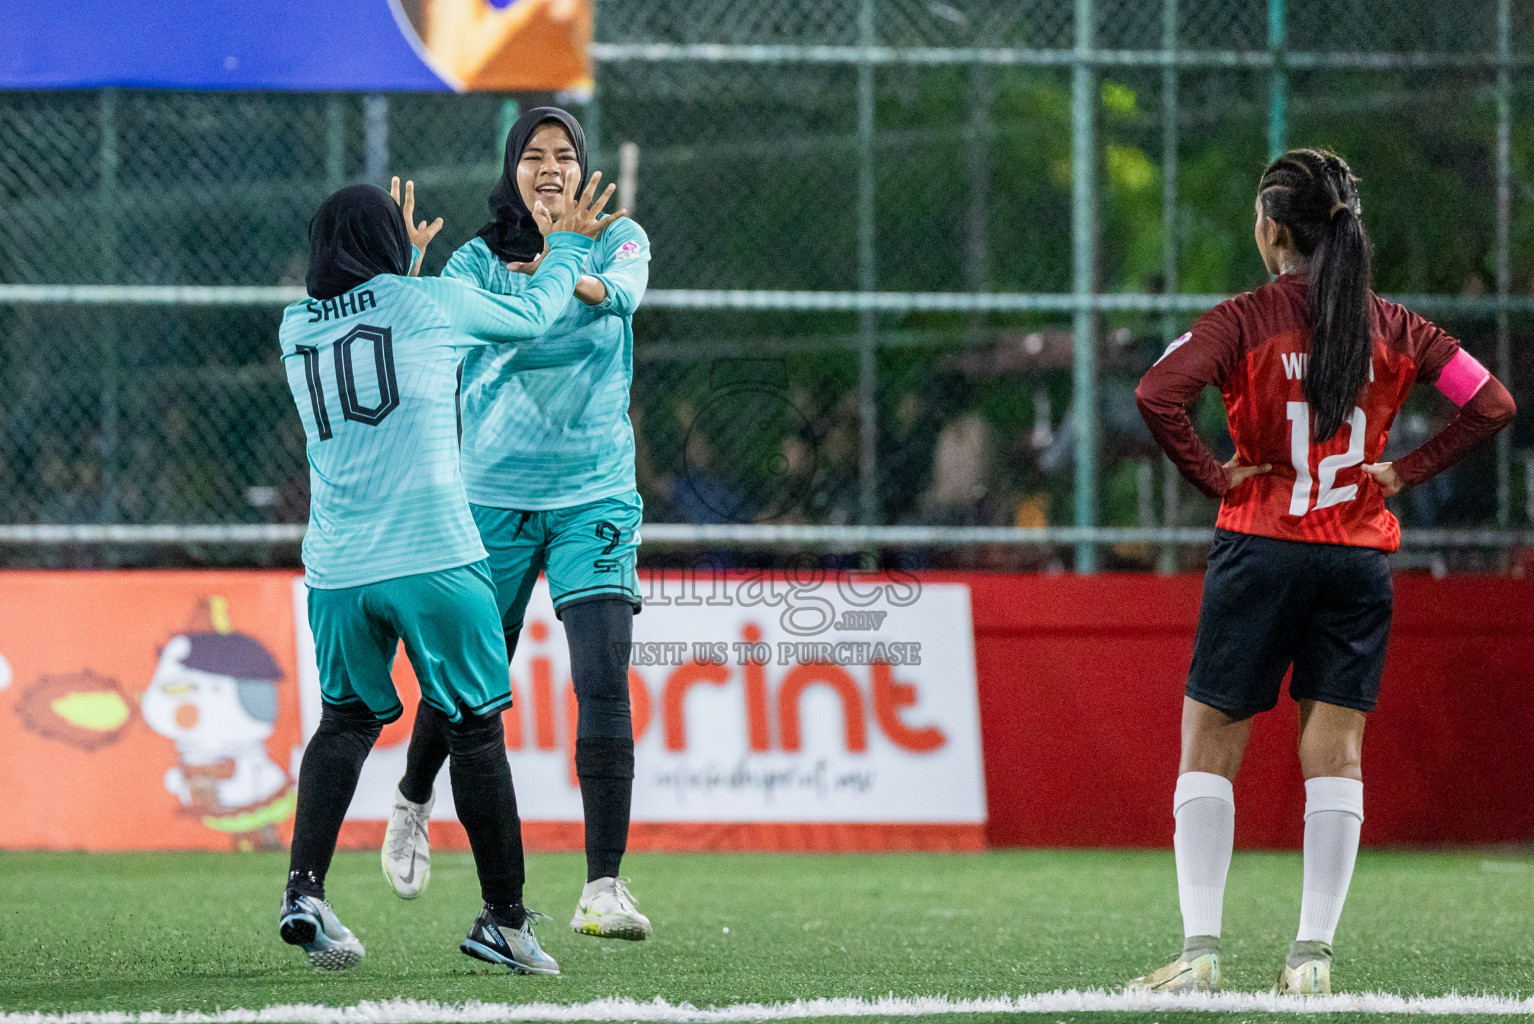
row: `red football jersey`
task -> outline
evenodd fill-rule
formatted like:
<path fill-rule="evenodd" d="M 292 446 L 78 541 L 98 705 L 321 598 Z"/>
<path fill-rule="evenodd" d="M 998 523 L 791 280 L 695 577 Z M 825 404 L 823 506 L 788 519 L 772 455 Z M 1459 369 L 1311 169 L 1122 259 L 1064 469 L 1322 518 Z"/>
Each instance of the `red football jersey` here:
<path fill-rule="evenodd" d="M 1290 540 L 1363 546 L 1395 551 L 1400 541 L 1400 524 L 1386 507 L 1377 482 L 1359 467 L 1381 460 L 1392 423 L 1415 382 L 1433 383 L 1460 351 L 1459 342 L 1430 322 L 1400 306 L 1373 296 L 1371 318 L 1373 345 L 1370 373 L 1351 416 L 1332 439 L 1317 445 L 1311 436 L 1312 415 L 1301 389 L 1309 348 L 1307 280 L 1286 274 L 1270 284 L 1226 301 L 1203 315 L 1190 332 L 1173 342 L 1136 391 L 1149 422 L 1192 404 L 1205 386 L 1214 385 L 1222 392 L 1230 432 L 1242 465 L 1272 464 L 1270 473 L 1257 475 L 1228 491 L 1225 472 L 1193 432 L 1151 428 L 1187 477 L 1209 495 L 1223 497 L 1216 526 L 1226 530 Z"/>

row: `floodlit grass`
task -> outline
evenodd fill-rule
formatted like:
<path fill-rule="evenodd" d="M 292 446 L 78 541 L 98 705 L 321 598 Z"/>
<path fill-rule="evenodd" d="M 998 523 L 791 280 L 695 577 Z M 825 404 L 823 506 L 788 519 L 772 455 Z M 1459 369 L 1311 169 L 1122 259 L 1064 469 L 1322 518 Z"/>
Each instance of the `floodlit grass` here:
<path fill-rule="evenodd" d="M 376 854 L 338 855 L 327 886 L 332 904 L 369 950 L 361 966 L 341 974 L 318 973 L 277 937 L 277 910 L 287 859 L 260 855 L 0 853 L 0 1010 L 207 1010 L 300 1002 L 339 1005 L 398 996 L 448 1002 L 580 1002 L 612 995 L 706 1006 L 832 996 L 937 995 L 965 998 L 1113 986 L 1167 961 L 1181 945 L 1171 853 L 1071 851 L 940 855 L 631 855 L 624 866 L 657 932 L 650 942 L 601 941 L 570 933 L 567 923 L 585 876 L 578 855 L 536 855 L 529 858 L 528 904 L 555 917 L 539 926 L 540 940 L 564 968 L 562 978 L 515 978 L 456 951 L 480 903 L 472 863 L 465 855 L 438 855 L 428 893 L 414 903 L 398 900 L 386 889 Z M 1333 983 L 1338 991 L 1439 995 L 1453 992 L 1534 995 L 1534 857 L 1500 852 L 1457 854 L 1366 853 L 1361 857 L 1338 939 Z M 1237 852 L 1225 902 L 1225 987 L 1266 991 L 1297 922 L 1301 869 L 1299 855 Z M 1081 1014 L 1098 1023 L 1121 1015 Z"/>

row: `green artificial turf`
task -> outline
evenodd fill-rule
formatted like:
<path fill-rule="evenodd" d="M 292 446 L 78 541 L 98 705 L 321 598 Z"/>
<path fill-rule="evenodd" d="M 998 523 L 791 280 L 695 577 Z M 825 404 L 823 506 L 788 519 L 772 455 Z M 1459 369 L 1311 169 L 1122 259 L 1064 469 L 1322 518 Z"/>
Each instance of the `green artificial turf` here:
<path fill-rule="evenodd" d="M 478 907 L 477 883 L 467 855 L 438 855 L 427 894 L 415 902 L 400 901 L 386 888 L 376 854 L 338 855 L 327 886 L 333 907 L 368 947 L 362 965 L 339 974 L 317 972 L 277 937 L 277 909 L 287 859 L 263 854 L 91 854 L 0 853 L 0 1011 L 208 1009 L 300 1002 L 340 1004 L 399 996 L 443 1001 L 584 1001 L 604 996 L 655 997 L 702 1006 L 831 996 L 940 995 L 961 998 L 1113 986 L 1168 961 L 1181 946 L 1174 871 L 1170 852 L 1051 851 L 950 855 L 903 854 L 844 856 L 635 854 L 624 862 L 634 891 L 656 926 L 651 942 L 632 943 L 575 936 L 566 925 L 585 876 L 578 855 L 530 856 L 528 904 L 555 917 L 538 928 L 541 941 L 564 968 L 561 978 L 515 978 L 456 951 Z M 1337 940 L 1334 989 L 1408 994 L 1487 993 L 1524 997 L 1534 994 L 1534 857 L 1502 851 L 1464 854 L 1364 853 Z M 1230 875 L 1225 912 L 1225 987 L 1253 991 L 1268 989 L 1297 922 L 1301 867 L 1297 854 L 1237 853 Z"/>

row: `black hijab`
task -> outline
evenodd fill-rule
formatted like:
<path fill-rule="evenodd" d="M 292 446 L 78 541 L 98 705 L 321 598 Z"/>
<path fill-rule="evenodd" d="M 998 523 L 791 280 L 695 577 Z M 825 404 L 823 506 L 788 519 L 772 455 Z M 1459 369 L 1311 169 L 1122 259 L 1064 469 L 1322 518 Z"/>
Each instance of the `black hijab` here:
<path fill-rule="evenodd" d="M 574 116 L 558 107 L 540 107 L 529 110 L 516 121 L 507 137 L 502 174 L 490 193 L 489 204 L 493 219 L 477 232 L 496 256 L 505 261 L 529 262 L 544 250 L 544 240 L 520 194 L 516 179 L 517 166 L 525 149 L 538 128 L 547 123 L 558 123 L 567 131 L 575 149 L 583 184 L 587 171 L 587 154 L 583 130 Z"/>
<path fill-rule="evenodd" d="M 400 207 L 386 191 L 372 184 L 357 184 L 344 187 L 324 200 L 310 221 L 309 230 L 310 255 L 306 281 L 307 292 L 312 298 L 323 300 L 333 298 L 381 274 L 408 274 L 412 253 L 412 247 Z"/>

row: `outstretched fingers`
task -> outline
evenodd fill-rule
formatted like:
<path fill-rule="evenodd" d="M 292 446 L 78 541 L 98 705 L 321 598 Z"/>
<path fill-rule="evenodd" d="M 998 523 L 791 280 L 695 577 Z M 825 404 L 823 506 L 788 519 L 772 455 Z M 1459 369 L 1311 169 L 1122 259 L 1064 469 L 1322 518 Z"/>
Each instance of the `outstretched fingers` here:
<path fill-rule="evenodd" d="M 616 184 L 609 184 L 595 203 L 592 208 L 592 214 L 600 219 L 601 212 L 612 198 L 615 193 L 617 188 Z"/>
<path fill-rule="evenodd" d="M 531 213 L 540 233 L 546 236 L 554 230 L 554 226 L 552 218 L 544 204 L 539 200 L 535 200 Z"/>
<path fill-rule="evenodd" d="M 585 189 L 580 193 L 579 205 L 582 210 L 590 210 L 595 196 L 596 189 L 602 178 L 601 171 L 596 171 L 589 177 Z"/>
<path fill-rule="evenodd" d="M 414 223 L 415 199 L 413 180 L 406 180 L 402 212 L 407 225 Z M 394 179 L 397 188 L 398 177 Z"/>
<path fill-rule="evenodd" d="M 603 216 L 602 212 L 611 201 L 617 190 L 616 184 L 609 184 L 597 194 L 602 184 L 601 172 L 593 172 L 583 188 L 579 188 L 579 171 L 572 167 L 566 174 L 565 194 L 567 198 L 566 212 L 560 218 L 558 229 L 580 233 L 595 239 L 613 221 L 628 216 L 625 209 L 613 215 Z M 544 233 L 548 234 L 548 228 L 544 228 L 536 210 L 535 217 Z"/>

